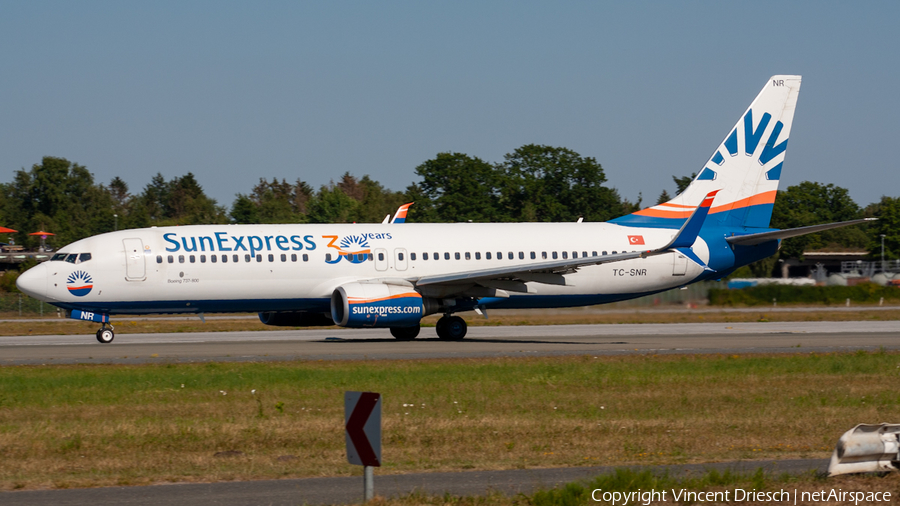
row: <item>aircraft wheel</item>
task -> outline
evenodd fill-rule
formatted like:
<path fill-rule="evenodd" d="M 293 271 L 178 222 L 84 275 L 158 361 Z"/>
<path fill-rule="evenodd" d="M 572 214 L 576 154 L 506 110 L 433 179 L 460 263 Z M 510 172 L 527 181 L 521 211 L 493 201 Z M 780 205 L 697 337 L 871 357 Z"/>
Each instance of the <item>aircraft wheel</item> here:
<path fill-rule="evenodd" d="M 455 341 L 462 340 L 465 336 L 467 332 L 467 325 L 461 317 L 455 316 L 450 317 L 444 317 L 439 320 L 437 326 L 438 337 L 443 340 L 448 340 Z"/>
<path fill-rule="evenodd" d="M 102 329 L 98 331 L 96 335 L 98 342 L 105 344 L 111 343 L 114 338 L 114 334 L 113 330 L 109 329 Z"/>
<path fill-rule="evenodd" d="M 410 341 L 416 338 L 420 331 L 420 325 L 416 325 L 409 327 L 391 327 L 390 330 L 392 336 L 401 341 Z"/>

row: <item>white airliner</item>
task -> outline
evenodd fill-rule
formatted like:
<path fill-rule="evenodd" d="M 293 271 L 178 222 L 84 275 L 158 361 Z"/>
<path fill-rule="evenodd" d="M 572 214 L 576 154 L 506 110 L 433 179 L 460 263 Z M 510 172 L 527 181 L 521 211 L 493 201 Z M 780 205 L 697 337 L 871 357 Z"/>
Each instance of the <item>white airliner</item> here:
<path fill-rule="evenodd" d="M 501 308 L 541 308 L 592 305 L 630 299 L 727 275 L 737 268 L 776 253 L 781 239 L 865 221 L 860 220 L 779 231 L 768 229 L 801 83 L 800 76 L 772 76 L 687 189 L 670 201 L 603 223 L 484 223 L 425 224 L 403 223 L 408 205 L 403 207 L 391 223 L 365 224 L 204 225 L 123 230 L 79 240 L 63 248 L 48 261 L 23 273 L 16 284 L 23 293 L 65 309 L 71 318 L 102 323 L 96 339 L 108 344 L 114 337 L 110 314 L 258 312 L 262 323 L 279 326 L 337 325 L 355 328 L 387 327 L 398 340 L 415 339 L 423 316 L 442 312 L 436 330 L 440 339 L 459 340 L 467 334 L 464 320 L 453 313 Z"/>

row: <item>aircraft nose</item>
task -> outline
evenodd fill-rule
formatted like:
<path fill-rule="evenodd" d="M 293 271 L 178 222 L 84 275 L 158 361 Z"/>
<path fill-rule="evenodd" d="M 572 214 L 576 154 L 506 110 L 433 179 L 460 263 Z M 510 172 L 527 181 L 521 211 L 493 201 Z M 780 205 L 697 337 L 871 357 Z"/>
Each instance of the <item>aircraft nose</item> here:
<path fill-rule="evenodd" d="M 45 264 L 40 264 L 22 273 L 17 279 L 16 284 L 19 290 L 27 295 L 36 299 L 49 302 L 47 295 L 47 269 Z"/>

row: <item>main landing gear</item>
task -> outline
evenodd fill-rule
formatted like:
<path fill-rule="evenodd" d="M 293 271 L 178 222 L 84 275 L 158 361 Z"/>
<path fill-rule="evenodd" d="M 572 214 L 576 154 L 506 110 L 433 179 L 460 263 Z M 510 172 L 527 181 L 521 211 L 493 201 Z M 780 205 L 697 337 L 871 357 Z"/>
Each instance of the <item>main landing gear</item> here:
<path fill-rule="evenodd" d="M 437 334 L 440 340 L 457 341 L 462 340 L 465 336 L 467 332 L 467 325 L 461 317 L 457 316 L 451 316 L 448 313 L 438 320 L 436 327 Z"/>
<path fill-rule="evenodd" d="M 114 330 L 113 326 L 107 323 L 103 323 L 101 329 L 97 331 L 96 335 L 97 341 L 103 344 L 107 344 L 112 342 L 114 338 Z"/>

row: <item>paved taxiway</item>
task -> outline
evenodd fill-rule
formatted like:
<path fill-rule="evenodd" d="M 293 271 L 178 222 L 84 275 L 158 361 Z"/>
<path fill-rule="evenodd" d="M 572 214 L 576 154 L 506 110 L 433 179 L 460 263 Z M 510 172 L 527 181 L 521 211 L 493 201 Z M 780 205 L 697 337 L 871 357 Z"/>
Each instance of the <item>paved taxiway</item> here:
<path fill-rule="evenodd" d="M 54 504 L 60 506 L 110 506 L 117 505 L 146 506 L 162 504 L 191 506 L 329 504 L 359 503 L 362 499 L 362 476 L 349 477 L 293 479 L 195 484 L 181 484 L 83 489 L 0 492 L 0 504 L 11 506 L 42 504 Z M 599 475 L 613 472 L 614 467 L 574 467 L 568 468 L 422 473 L 395 475 L 380 475 L 376 472 L 374 481 L 376 494 L 385 497 L 403 496 L 416 491 L 440 496 L 446 493 L 457 495 L 480 495 L 492 491 L 513 495 L 519 493 L 532 493 L 538 489 L 555 487 L 569 482 L 589 479 Z M 827 469 L 828 459 L 806 459 L 778 461 L 749 461 L 665 466 L 631 467 L 676 476 L 694 475 L 712 470 L 748 474 L 760 469 L 772 474 L 798 474 L 811 471 L 823 472 Z"/>
<path fill-rule="evenodd" d="M 616 324 L 537 326 L 470 327 L 467 338 L 459 342 L 446 342 L 436 339 L 433 328 L 423 328 L 418 340 L 403 343 L 392 338 L 386 329 L 363 330 L 329 329 L 243 332 L 144 334 L 118 334 L 112 344 L 98 344 L 93 335 L 12 336 L 0 338 L 0 365 L 67 363 L 122 363 L 219 361 L 404 359 L 587 354 L 602 355 L 629 353 L 765 353 L 846 351 L 860 349 L 900 349 L 900 321 L 871 321 L 867 322 L 770 322 L 687 324 Z"/>

